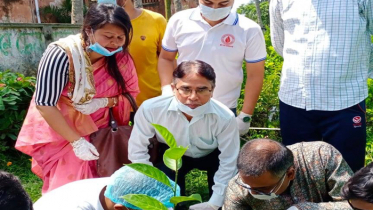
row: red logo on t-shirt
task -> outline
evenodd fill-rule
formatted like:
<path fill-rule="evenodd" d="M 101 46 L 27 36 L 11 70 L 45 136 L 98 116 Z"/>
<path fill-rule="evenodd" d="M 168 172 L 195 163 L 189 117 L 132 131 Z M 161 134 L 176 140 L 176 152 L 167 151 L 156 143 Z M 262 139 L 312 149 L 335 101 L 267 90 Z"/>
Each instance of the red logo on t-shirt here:
<path fill-rule="evenodd" d="M 232 47 L 234 46 L 232 46 L 235 41 L 235 37 L 231 34 L 224 34 L 221 39 L 222 44 L 219 45 L 221 46 Z"/>

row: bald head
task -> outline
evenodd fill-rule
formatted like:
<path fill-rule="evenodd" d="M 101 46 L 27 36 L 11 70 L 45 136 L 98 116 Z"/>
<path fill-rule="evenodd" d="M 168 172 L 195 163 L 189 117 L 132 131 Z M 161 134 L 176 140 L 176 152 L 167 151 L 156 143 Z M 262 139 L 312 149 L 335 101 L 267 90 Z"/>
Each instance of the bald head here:
<path fill-rule="evenodd" d="M 246 176 L 252 176 L 257 177 L 261 175 L 266 171 L 270 172 L 273 176 L 280 177 L 285 173 L 288 168 L 294 164 L 294 158 L 292 152 L 288 148 L 284 146 L 280 143 L 273 140 L 267 139 L 256 139 L 248 142 L 243 146 L 241 150 L 238 158 L 238 162 L 237 166 L 240 173 Z"/>

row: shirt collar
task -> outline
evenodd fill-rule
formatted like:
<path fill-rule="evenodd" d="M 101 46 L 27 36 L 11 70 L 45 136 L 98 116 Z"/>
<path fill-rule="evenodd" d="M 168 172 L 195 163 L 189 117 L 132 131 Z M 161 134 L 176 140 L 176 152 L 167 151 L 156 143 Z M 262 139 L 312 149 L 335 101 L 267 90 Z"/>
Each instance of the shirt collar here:
<path fill-rule="evenodd" d="M 221 23 L 223 23 L 229 25 L 237 25 L 239 17 L 237 13 L 231 11 L 227 18 Z M 194 9 L 194 10 L 191 14 L 189 18 L 192 20 L 197 21 L 201 21 L 203 20 L 202 15 L 201 15 L 199 6 Z"/>
<path fill-rule="evenodd" d="M 177 104 L 178 106 L 178 102 L 175 96 L 174 97 L 173 96 L 170 104 L 168 108 L 168 111 L 178 111 L 182 112 L 178 109 Z M 214 113 L 217 114 L 217 113 L 212 105 L 213 102 L 211 98 L 210 100 L 209 107 L 207 108 L 205 113 L 204 114 Z"/>

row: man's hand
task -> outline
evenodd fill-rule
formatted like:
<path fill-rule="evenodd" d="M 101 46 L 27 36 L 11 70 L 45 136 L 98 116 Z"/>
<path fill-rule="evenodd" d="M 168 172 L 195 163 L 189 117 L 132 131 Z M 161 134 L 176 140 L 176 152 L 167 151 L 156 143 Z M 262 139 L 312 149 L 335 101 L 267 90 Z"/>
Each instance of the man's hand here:
<path fill-rule="evenodd" d="M 72 146 L 75 154 L 79 159 L 87 161 L 91 160 L 95 160 L 99 159 L 99 154 L 96 148 L 89 142 L 84 138 L 82 136 L 81 138 L 69 144 L 73 145 Z"/>
<path fill-rule="evenodd" d="M 75 109 L 80 112 L 86 115 L 89 115 L 97 111 L 98 109 L 106 107 L 108 103 L 108 98 L 94 98 L 96 99 L 92 99 L 92 101 L 88 103 L 79 105 L 80 104 L 74 105 L 74 107 Z"/>
<path fill-rule="evenodd" d="M 247 134 L 249 130 L 251 121 L 251 115 L 245 113 L 241 111 L 239 115 L 236 117 L 236 121 L 239 129 L 239 133 L 241 136 Z"/>
<path fill-rule="evenodd" d="M 207 202 L 203 202 L 205 203 L 196 204 L 189 207 L 190 210 L 218 210 L 219 208 L 219 207 L 214 205 Z"/>

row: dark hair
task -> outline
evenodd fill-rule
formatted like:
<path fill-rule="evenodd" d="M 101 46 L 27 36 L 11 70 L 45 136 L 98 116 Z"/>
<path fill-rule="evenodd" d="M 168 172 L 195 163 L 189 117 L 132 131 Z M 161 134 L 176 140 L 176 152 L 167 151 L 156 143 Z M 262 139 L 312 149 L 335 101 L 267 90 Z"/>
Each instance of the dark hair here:
<path fill-rule="evenodd" d="M 237 166 L 239 172 L 246 176 L 252 176 L 257 177 L 261 175 L 266 171 L 270 172 L 273 176 L 279 177 L 283 176 L 288 168 L 294 165 L 294 157 L 292 151 L 280 143 L 273 140 L 267 139 L 256 139 L 248 142 L 243 146 L 239 154 Z"/>
<path fill-rule="evenodd" d="M 354 176 L 346 183 L 345 184 L 342 189 L 342 193 L 343 197 L 347 200 L 352 199 L 360 199 L 370 203 L 373 203 L 373 163 L 370 163 L 370 164 L 356 172 Z"/>
<path fill-rule="evenodd" d="M 93 4 L 88 11 L 83 24 L 81 33 L 85 42 L 88 43 L 88 38 L 87 31 L 91 30 L 95 31 L 101 28 L 106 24 L 112 24 L 117 26 L 123 29 L 125 36 L 125 42 L 123 46 L 124 53 L 128 53 L 128 47 L 131 41 L 133 32 L 131 23 L 129 17 L 122 7 L 116 5 L 110 4 Z M 106 58 L 107 69 L 110 76 L 116 81 L 118 85 L 123 91 L 126 89 L 124 80 L 119 70 L 117 63 L 115 54 Z"/>
<path fill-rule="evenodd" d="M 175 70 L 174 69 L 173 75 L 174 83 L 176 83 L 176 81 L 175 80 L 183 78 L 183 77 L 191 72 L 195 72 L 205 78 L 211 82 L 213 88 L 215 87 L 216 77 L 214 70 L 210 65 L 202 61 L 198 60 L 193 60 L 195 61 L 185 61 L 179 64 Z"/>
<path fill-rule="evenodd" d="M 18 178 L 15 176 L 9 173 L 4 171 L 0 171 L 0 209 L 19 210 L 31 210 L 33 209 L 33 205 L 31 199 L 22 186 Z"/>

